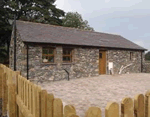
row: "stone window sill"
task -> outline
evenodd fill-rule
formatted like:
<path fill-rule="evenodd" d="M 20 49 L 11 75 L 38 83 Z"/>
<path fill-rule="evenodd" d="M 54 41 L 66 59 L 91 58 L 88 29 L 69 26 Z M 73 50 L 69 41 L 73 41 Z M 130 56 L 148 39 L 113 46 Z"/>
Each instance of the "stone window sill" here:
<path fill-rule="evenodd" d="M 57 65 L 57 63 L 41 63 L 41 65 Z M 62 65 L 74 65 L 76 63 L 62 63 Z"/>
<path fill-rule="evenodd" d="M 40 63 L 43 65 L 58 65 L 55 63 Z"/>
<path fill-rule="evenodd" d="M 62 63 L 62 65 L 74 65 L 76 63 Z"/>

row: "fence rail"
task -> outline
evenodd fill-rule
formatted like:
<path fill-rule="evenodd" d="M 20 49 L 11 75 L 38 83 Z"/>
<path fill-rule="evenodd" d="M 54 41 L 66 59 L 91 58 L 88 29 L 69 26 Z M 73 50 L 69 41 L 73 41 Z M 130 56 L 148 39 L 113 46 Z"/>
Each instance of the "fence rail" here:
<path fill-rule="evenodd" d="M 76 111 L 75 107 L 71 105 L 66 105 L 63 109 L 63 104 L 61 99 L 57 98 L 55 98 L 53 94 L 49 94 L 46 90 L 41 89 L 41 87 L 35 84 L 34 84 L 25 78 L 21 76 L 19 72 L 12 71 L 11 69 L 2 64 L 0 64 L 0 88 L 1 94 L 0 92 L 0 97 L 2 100 L 2 115 L 3 117 L 7 115 L 8 112 L 9 117 L 79 117 L 76 112 Z M 136 95 L 133 99 L 129 97 L 126 97 L 122 100 L 121 105 L 121 111 L 119 108 L 119 104 L 115 102 L 109 102 L 106 107 L 105 110 L 105 117 L 150 117 L 150 91 L 146 91 L 145 95 L 141 94 Z M 98 107 L 89 107 L 89 109 L 85 112 L 85 116 L 83 117 L 101 117 L 102 113 L 100 108 Z"/>

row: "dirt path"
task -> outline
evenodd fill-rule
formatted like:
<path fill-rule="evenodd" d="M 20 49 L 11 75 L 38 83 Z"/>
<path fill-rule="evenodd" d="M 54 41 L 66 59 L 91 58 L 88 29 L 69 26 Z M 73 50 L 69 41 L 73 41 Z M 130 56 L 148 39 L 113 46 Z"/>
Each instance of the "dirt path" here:
<path fill-rule="evenodd" d="M 107 104 L 107 102 L 112 101 L 118 102 L 120 103 L 123 98 L 127 96 L 134 98 L 135 95 L 140 93 L 144 94 L 149 88 L 150 90 L 150 74 L 143 73 L 140 73 L 136 74 L 128 74 L 111 76 L 109 75 L 102 75 L 97 77 L 87 78 L 75 79 L 68 81 L 59 81 L 50 83 L 46 83 L 40 84 L 43 88 L 48 90 L 49 93 L 53 93 L 56 98 L 61 98 L 64 104 L 64 105 L 71 104 L 76 108 L 77 113 L 80 117 L 84 117 L 85 113 L 88 109 L 89 107 L 94 106 L 100 107 L 104 117 L 105 108 Z"/>

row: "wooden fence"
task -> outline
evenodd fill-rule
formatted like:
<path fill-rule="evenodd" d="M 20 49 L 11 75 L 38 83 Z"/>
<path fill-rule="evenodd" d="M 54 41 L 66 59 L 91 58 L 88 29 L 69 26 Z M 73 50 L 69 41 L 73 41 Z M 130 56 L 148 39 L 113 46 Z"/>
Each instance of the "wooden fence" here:
<path fill-rule="evenodd" d="M 25 78 L 21 76 L 19 72 L 16 72 L 1 64 L 0 65 L 0 88 L 1 94 L 0 92 L 0 97 L 2 100 L 2 116 L 10 115 L 8 116 L 11 117 L 79 117 L 76 113 L 76 112 L 75 108 L 71 105 L 66 105 L 63 109 L 63 105 L 61 99 L 57 98 L 56 97 L 55 99 L 53 94 L 48 94 L 46 90 L 42 90 L 41 87 L 34 84 Z M 105 110 L 105 117 L 120 117 L 121 114 L 121 117 L 150 117 L 150 91 L 147 91 L 145 95 L 141 94 L 135 95 L 134 99 L 127 97 L 122 100 L 121 105 L 121 109 L 119 109 L 119 104 L 115 102 L 109 102 L 106 107 Z M 85 114 L 85 117 L 101 117 L 101 109 L 98 107 L 90 107 Z"/>

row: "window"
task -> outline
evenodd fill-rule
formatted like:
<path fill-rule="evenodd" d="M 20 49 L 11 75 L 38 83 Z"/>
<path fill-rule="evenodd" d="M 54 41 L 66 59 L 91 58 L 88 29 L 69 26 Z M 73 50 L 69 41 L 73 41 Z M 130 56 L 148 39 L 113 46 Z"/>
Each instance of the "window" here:
<path fill-rule="evenodd" d="M 133 52 L 130 52 L 130 60 L 133 60 Z"/>
<path fill-rule="evenodd" d="M 68 48 L 70 49 L 66 48 L 63 48 L 63 62 L 72 62 L 72 49 Z"/>
<path fill-rule="evenodd" d="M 54 63 L 54 48 L 43 48 L 42 53 L 42 61 L 45 63 Z"/>
<path fill-rule="evenodd" d="M 102 53 L 99 53 L 99 58 L 102 58 Z"/>

